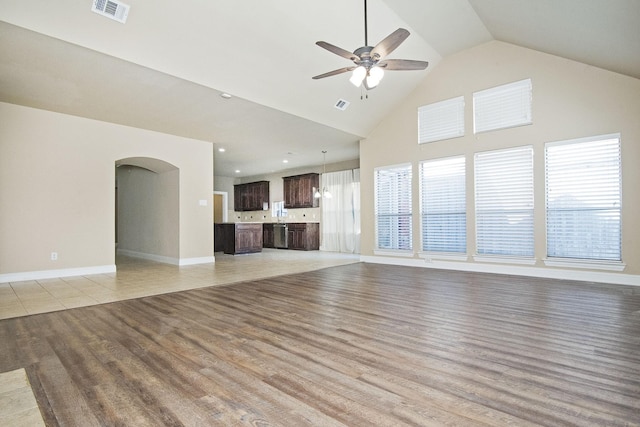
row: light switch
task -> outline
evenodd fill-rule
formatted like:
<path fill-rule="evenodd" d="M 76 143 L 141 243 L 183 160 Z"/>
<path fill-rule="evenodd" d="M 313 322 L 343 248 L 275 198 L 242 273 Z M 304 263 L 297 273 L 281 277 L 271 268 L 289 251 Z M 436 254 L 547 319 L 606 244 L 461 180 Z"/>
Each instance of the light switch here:
<path fill-rule="evenodd" d="M 201 199 L 203 200 L 199 200 L 199 205 L 202 206 L 207 206 L 207 200 L 205 199 Z"/>

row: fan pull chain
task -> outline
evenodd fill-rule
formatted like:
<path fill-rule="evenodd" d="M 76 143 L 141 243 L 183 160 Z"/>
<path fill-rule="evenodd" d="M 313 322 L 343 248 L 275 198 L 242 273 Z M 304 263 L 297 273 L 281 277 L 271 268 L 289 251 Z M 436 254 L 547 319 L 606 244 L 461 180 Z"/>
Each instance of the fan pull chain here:
<path fill-rule="evenodd" d="M 361 100 L 368 99 L 368 91 L 366 91 L 364 87 L 360 86 L 361 94 L 360 98 Z"/>

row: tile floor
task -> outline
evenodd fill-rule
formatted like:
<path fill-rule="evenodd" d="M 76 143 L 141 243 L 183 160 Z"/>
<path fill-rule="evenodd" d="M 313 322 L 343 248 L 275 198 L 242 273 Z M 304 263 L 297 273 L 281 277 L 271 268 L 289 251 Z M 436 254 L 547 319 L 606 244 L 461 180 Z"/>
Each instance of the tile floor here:
<path fill-rule="evenodd" d="M 359 256 L 355 255 L 315 251 L 306 252 L 271 249 L 266 249 L 259 253 L 233 256 L 220 253 L 215 254 L 216 263 L 181 267 L 126 257 L 118 257 L 116 261 L 117 273 L 5 283 L 0 283 L 0 319 L 10 318 L 73 308 L 184 290 L 256 279 L 313 270 L 331 266 L 358 262 Z"/>
<path fill-rule="evenodd" d="M 0 425 L 4 426 L 21 427 L 36 427 L 46 425 L 43 421 L 35 398 L 24 369 L 19 369 L 0 374 Z"/>

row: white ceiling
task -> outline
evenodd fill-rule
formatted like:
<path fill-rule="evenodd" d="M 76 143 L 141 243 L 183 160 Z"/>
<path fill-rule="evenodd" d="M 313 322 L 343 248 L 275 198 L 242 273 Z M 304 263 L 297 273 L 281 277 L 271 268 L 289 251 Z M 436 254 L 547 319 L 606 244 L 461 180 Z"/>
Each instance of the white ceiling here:
<path fill-rule="evenodd" d="M 90 12 L 92 0 L 0 0 L 0 100 L 208 141 L 227 150 L 215 156 L 215 174 L 226 176 L 248 176 L 322 164 L 322 150 L 327 150 L 327 163 L 358 158 L 358 143 L 447 56 L 488 41 L 500 40 L 640 78 L 640 0 L 368 0 L 368 44 L 375 44 L 400 26 L 413 33 L 389 58 L 425 60 L 431 64 L 426 71 L 388 71 L 380 86 L 361 99 L 362 91 L 349 84 L 347 74 L 312 81 L 314 75 L 349 65 L 348 61 L 314 45 L 320 39 L 351 51 L 364 44 L 363 1 L 327 0 L 316 2 L 288 0 L 230 2 L 222 0 L 143 1 L 125 0 L 132 7 L 126 25 Z M 333 107 L 340 98 L 351 103 L 345 112 Z M 227 101 L 219 96 L 222 91 L 234 96 Z"/>

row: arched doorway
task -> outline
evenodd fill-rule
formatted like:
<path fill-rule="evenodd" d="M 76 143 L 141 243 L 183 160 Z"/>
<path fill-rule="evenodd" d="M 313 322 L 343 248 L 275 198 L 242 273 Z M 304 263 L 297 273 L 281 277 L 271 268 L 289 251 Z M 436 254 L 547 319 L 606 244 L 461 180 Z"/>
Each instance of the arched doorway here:
<path fill-rule="evenodd" d="M 118 254 L 174 264 L 178 264 L 180 256 L 179 237 L 179 169 L 170 163 L 157 159 L 145 157 L 131 157 L 116 161 L 116 210 L 115 214 L 116 226 L 116 246 Z"/>

